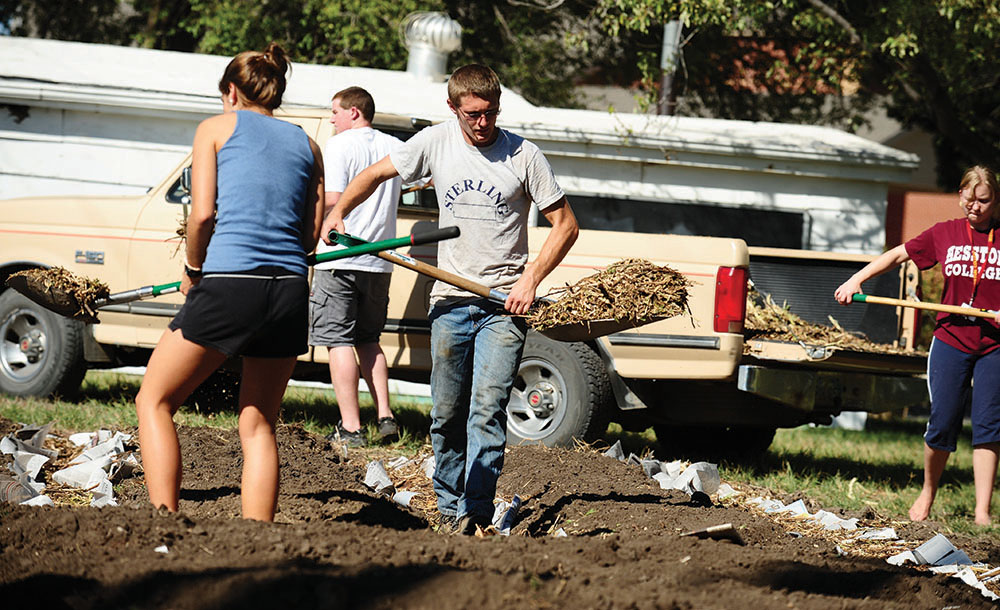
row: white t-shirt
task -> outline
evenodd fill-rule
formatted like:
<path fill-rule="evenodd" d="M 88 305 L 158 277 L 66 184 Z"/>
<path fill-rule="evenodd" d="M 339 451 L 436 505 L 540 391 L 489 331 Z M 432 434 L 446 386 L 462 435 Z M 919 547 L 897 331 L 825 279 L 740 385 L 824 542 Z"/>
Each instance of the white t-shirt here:
<path fill-rule="evenodd" d="M 489 147 L 474 147 L 466 142 L 456 119 L 425 128 L 391 153 L 389 157 L 404 182 L 411 182 L 430 176 L 433 180 L 439 206 L 439 227 L 458 226 L 461 231 L 459 238 L 438 242 L 438 263 L 441 268 L 490 287 L 508 291 L 523 273 L 528 258 L 527 223 L 532 201 L 543 211 L 561 200 L 564 194 L 555 179 L 551 167 L 537 146 L 520 136 L 498 128 L 498 139 Z M 431 291 L 432 304 L 445 298 L 475 296 L 438 280 Z"/>
<path fill-rule="evenodd" d="M 329 139 L 324 152 L 325 178 L 325 191 L 330 192 L 343 192 L 350 181 L 365 169 L 383 158 L 403 143 L 398 139 L 368 126 L 339 133 Z M 381 183 L 372 195 L 348 214 L 344 220 L 346 233 L 368 241 L 379 241 L 396 237 L 396 216 L 401 187 L 401 179 L 394 178 Z M 316 265 L 319 269 L 338 269 L 375 272 L 391 272 L 394 265 L 373 255 L 363 255 L 336 260 Z M 321 241 L 317 248 L 317 253 L 340 249 L 340 246 L 328 246 Z"/>

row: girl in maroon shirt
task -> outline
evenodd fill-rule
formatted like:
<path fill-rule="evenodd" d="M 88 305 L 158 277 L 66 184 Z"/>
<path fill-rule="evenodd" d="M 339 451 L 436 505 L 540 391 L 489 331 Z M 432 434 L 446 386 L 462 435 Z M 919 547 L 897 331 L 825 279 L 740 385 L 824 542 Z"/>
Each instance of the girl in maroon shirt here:
<path fill-rule="evenodd" d="M 975 522 L 982 525 L 990 524 L 990 505 L 1000 452 L 1000 349 L 1000 313 L 992 320 L 942 312 L 937 315 L 936 326 L 928 358 L 928 383 L 931 399 L 931 411 L 925 436 L 923 489 L 909 510 L 911 520 L 920 521 L 928 517 L 948 458 L 955 449 L 966 406 L 971 400 L 973 435 L 973 462 L 976 500 Z M 960 184 L 959 203 L 965 217 L 936 224 L 918 236 L 884 253 L 855 274 L 834 292 L 840 304 L 850 304 L 853 294 L 860 293 L 863 282 L 911 259 L 922 271 L 940 263 L 944 281 L 942 303 L 986 309 L 1000 309 L 1000 251 L 995 244 L 995 234 L 1000 226 L 1000 207 L 996 200 L 1000 191 L 995 173 L 983 166 L 975 166 L 966 171 Z"/>

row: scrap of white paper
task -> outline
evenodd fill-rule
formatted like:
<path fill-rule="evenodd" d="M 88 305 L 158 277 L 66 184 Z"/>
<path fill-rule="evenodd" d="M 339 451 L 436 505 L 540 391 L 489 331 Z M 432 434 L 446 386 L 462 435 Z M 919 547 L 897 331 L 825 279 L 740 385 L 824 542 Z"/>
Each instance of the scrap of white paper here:
<path fill-rule="evenodd" d="M 436 462 L 433 455 L 424 459 L 421 465 L 421 469 L 427 477 L 428 479 L 432 479 L 435 471 L 436 466 Z"/>
<path fill-rule="evenodd" d="M 655 474 L 652 478 L 658 482 L 661 489 L 674 489 L 674 477 L 672 477 L 668 474 L 664 472 L 660 472 Z"/>
<path fill-rule="evenodd" d="M 519 496 L 515 495 L 509 503 L 502 500 L 496 503 L 494 515 L 492 521 L 493 524 L 501 535 L 509 535 L 516 519 L 517 514 L 522 502 Z"/>
<path fill-rule="evenodd" d="M 396 503 L 402 505 L 400 506 L 409 507 L 412 499 L 418 495 L 418 493 L 413 491 L 401 491 L 396 493 L 392 496 L 392 500 Z"/>
<path fill-rule="evenodd" d="M 390 495 L 395 492 L 395 488 L 384 467 L 381 461 L 375 460 L 368 464 L 364 480 L 364 484 L 376 492 Z"/>
<path fill-rule="evenodd" d="M 801 516 L 805 516 L 810 514 L 806 508 L 803 500 L 800 499 L 788 505 L 783 506 L 781 509 L 775 511 L 776 513 L 783 514 L 787 513 L 794 517 Z"/>
<path fill-rule="evenodd" d="M 6 436 L 0 439 L 0 453 L 7 455 L 13 455 L 17 449 L 17 446 L 13 439 Z"/>
<path fill-rule="evenodd" d="M 891 527 L 885 527 L 883 528 L 867 529 L 852 538 L 852 540 L 894 540 L 898 539 L 895 529 Z"/>
<path fill-rule="evenodd" d="M 25 501 L 21 502 L 22 505 L 31 506 L 54 506 L 54 503 L 49 496 L 45 495 L 38 495 L 34 497 Z"/>
<path fill-rule="evenodd" d="M 900 566 L 910 562 L 916 564 L 917 560 L 911 550 L 907 550 L 887 558 L 887 562 L 893 565 Z"/>
<path fill-rule="evenodd" d="M 714 493 L 718 490 L 720 483 L 717 465 L 705 462 L 697 462 L 689 466 L 674 480 L 673 487 L 689 494 L 700 491 L 710 495 Z"/>
<path fill-rule="evenodd" d="M 393 469 L 397 469 L 409 463 L 410 459 L 403 456 L 399 456 L 386 463 L 386 468 L 390 470 Z"/>
<path fill-rule="evenodd" d="M 721 483 L 717 491 L 717 495 L 718 499 L 723 499 L 737 495 L 738 495 L 742 492 L 737 491 L 733 488 L 727 483 Z"/>
<path fill-rule="evenodd" d="M 25 453 L 18 452 L 15 456 L 13 464 L 13 469 L 16 474 L 26 474 L 32 479 L 36 479 L 42 467 L 49 461 L 48 457 L 39 454 Z"/>
<path fill-rule="evenodd" d="M 608 450 L 604 452 L 604 455 L 620 461 L 625 461 L 626 457 L 622 448 L 620 440 L 614 443 Z"/>
<path fill-rule="evenodd" d="M 97 460 L 86 462 L 65 468 L 55 472 L 52 476 L 54 481 L 75 487 L 86 489 L 93 474 L 100 470 L 106 477 L 106 471 L 110 465 L 111 461 L 111 456 L 105 456 Z"/>

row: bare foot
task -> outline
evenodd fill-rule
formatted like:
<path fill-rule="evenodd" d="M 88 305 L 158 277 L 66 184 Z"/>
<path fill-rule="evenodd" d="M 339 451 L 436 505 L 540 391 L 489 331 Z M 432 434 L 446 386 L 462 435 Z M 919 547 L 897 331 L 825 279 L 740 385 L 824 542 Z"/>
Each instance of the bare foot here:
<path fill-rule="evenodd" d="M 990 515 L 988 513 L 984 514 L 980 514 L 977 510 L 975 520 L 976 525 L 989 526 L 992 524 Z"/>
<path fill-rule="evenodd" d="M 909 510 L 909 516 L 912 521 L 921 521 L 926 520 L 929 516 L 931 506 L 933 502 L 933 496 L 922 491 Z"/>

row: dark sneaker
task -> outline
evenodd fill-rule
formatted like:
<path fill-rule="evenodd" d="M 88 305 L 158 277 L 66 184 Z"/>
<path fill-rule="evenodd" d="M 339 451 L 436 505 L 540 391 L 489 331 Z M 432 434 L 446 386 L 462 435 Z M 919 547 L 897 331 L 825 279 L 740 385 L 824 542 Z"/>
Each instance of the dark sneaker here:
<path fill-rule="evenodd" d="M 468 514 L 459 519 L 455 531 L 456 534 L 468 536 L 480 536 L 496 532 L 489 529 L 492 528 L 492 520 L 488 517 L 482 515 Z"/>
<path fill-rule="evenodd" d="M 442 534 L 449 535 L 456 532 L 458 525 L 458 518 L 453 515 L 441 515 L 440 519 L 435 531 Z"/>
<path fill-rule="evenodd" d="M 377 429 L 378 439 L 384 443 L 389 443 L 397 441 L 399 439 L 400 433 L 399 426 L 392 416 L 378 419 L 377 424 Z"/>
<path fill-rule="evenodd" d="M 356 431 L 348 431 L 342 426 L 342 421 L 338 421 L 334 433 L 326 437 L 332 442 L 336 442 L 349 447 L 364 447 L 367 443 L 363 427 Z"/>

